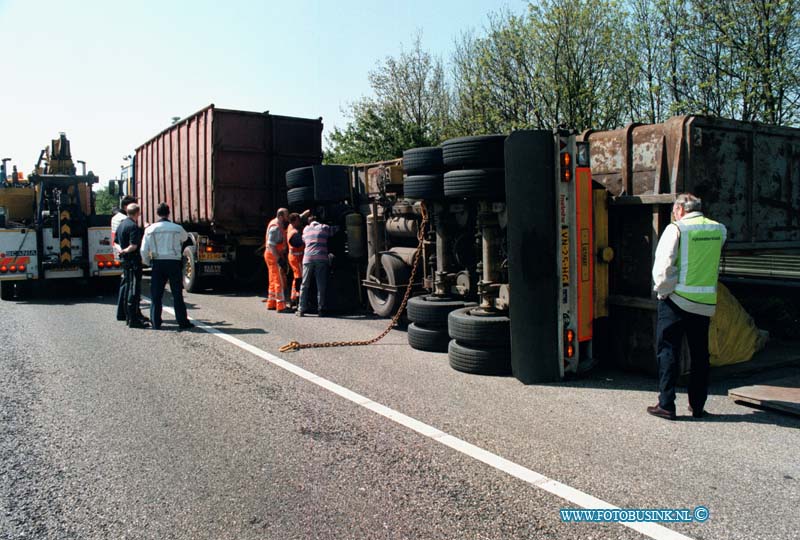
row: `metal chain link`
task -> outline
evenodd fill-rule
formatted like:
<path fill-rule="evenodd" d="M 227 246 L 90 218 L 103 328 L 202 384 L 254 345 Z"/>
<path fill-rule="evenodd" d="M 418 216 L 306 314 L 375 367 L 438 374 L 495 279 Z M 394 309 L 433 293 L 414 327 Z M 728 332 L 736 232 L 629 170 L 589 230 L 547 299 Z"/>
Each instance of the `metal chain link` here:
<path fill-rule="evenodd" d="M 424 238 L 428 223 L 428 217 L 427 210 L 423 202 L 421 204 L 421 210 L 422 220 L 418 232 L 418 245 L 415 252 L 412 269 L 408 284 L 401 304 L 385 330 L 380 334 L 373 338 L 368 340 L 360 340 L 329 342 L 301 343 L 297 341 L 292 341 L 285 345 L 279 348 L 279 352 L 294 352 L 302 349 L 344 347 L 372 345 L 383 339 L 397 324 L 404 310 L 412 292 L 413 286 L 424 244 Z"/>

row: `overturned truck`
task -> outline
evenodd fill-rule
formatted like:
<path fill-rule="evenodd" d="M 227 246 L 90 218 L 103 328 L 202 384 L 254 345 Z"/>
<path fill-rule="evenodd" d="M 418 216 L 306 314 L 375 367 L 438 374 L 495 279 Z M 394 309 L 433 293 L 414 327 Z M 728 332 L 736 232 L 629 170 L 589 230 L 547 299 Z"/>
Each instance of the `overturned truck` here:
<path fill-rule="evenodd" d="M 772 312 L 758 312 L 758 304 L 783 302 L 786 312 L 778 325 L 790 336 L 798 331 L 797 293 L 800 282 L 800 130 L 698 116 L 680 116 L 656 125 L 629 125 L 623 129 L 603 132 L 521 131 L 505 136 L 470 137 L 445 141 L 440 148 L 409 149 L 401 160 L 354 169 L 354 190 L 366 219 L 369 242 L 368 267 L 363 282 L 373 311 L 384 316 L 397 307 L 408 280 L 419 229 L 426 220 L 422 257 L 413 288 L 419 295 L 408 301 L 409 343 L 417 349 L 448 351 L 453 368 L 480 373 L 512 372 L 523 382 L 551 381 L 592 366 L 598 358 L 645 371 L 654 370 L 655 299 L 652 292 L 650 272 L 658 237 L 669 222 L 672 204 L 679 192 L 692 191 L 703 199 L 706 214 L 727 224 L 729 234 L 721 266 L 721 278 L 740 296 L 759 324 L 770 328 Z M 747 291 L 759 290 L 751 305 L 747 305 Z"/>

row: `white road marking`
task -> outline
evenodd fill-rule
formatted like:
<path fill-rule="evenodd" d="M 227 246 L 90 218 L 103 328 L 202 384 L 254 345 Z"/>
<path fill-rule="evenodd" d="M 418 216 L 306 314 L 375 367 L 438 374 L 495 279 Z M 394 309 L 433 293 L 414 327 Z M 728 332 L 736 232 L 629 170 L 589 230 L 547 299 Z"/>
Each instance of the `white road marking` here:
<path fill-rule="evenodd" d="M 327 390 L 353 403 L 376 413 L 394 422 L 487 465 L 554 495 L 570 503 L 583 508 L 617 509 L 618 507 L 525 467 L 449 434 L 370 399 L 230 335 L 218 329 L 190 318 L 197 327 L 307 381 Z M 692 540 L 691 538 L 656 523 L 618 523 L 656 540 Z M 174 314 L 174 310 L 164 305 L 163 310 Z"/>

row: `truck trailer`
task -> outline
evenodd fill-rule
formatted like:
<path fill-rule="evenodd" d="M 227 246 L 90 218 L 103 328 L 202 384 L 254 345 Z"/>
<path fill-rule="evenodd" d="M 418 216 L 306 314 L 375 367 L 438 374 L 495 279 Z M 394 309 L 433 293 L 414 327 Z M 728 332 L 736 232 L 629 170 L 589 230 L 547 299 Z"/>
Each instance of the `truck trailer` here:
<path fill-rule="evenodd" d="M 157 222 L 155 212 L 160 202 L 166 202 L 172 208 L 172 219 L 186 229 L 190 237 L 184 251 L 183 278 L 186 291 L 196 291 L 222 277 L 250 284 L 266 275 L 263 259 L 264 236 L 267 222 L 280 206 L 287 206 L 286 172 L 296 168 L 320 164 L 322 159 L 322 118 L 309 119 L 217 108 L 212 104 L 165 129 L 136 149 L 128 191 L 140 199 L 143 224 Z"/>

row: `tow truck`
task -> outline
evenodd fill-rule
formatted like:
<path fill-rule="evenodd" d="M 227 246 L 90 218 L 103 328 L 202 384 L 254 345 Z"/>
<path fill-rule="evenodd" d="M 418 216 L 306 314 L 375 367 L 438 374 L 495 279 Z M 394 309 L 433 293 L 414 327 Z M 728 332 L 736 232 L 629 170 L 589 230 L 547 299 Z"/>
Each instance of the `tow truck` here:
<path fill-rule="evenodd" d="M 51 144 L 41 152 L 34 172 L 25 179 L 17 176 L 0 184 L 0 297 L 4 300 L 24 297 L 34 283 L 55 279 L 112 278 L 121 275 L 120 263 L 115 261 L 111 243 L 110 216 L 99 215 L 95 213 L 91 187 L 100 180 L 81 162 L 83 169 L 79 175 L 70 153 L 70 142 L 62 132 Z"/>

